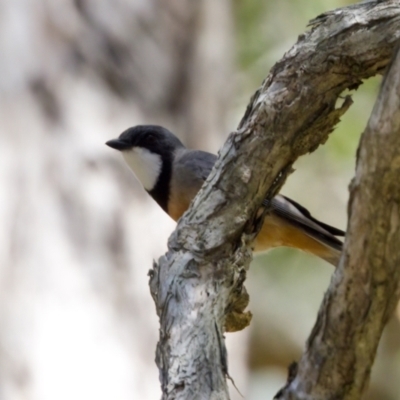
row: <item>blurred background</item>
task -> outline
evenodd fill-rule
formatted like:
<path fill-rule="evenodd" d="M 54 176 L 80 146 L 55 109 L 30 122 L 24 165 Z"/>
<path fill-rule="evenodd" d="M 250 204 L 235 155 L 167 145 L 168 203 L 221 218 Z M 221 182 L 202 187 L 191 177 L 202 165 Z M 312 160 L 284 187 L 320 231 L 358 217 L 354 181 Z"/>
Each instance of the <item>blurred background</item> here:
<path fill-rule="evenodd" d="M 343 0 L 314 1 L 220 0 L 0 0 L 0 396 L 0 400 L 128 399 L 151 400 L 161 397 L 154 355 L 159 327 L 149 290 L 147 272 L 166 248 L 167 239 L 175 224 L 152 202 L 122 161 L 121 156 L 103 144 L 128 127 L 140 123 L 162 124 L 177 133 L 188 146 L 215 152 L 238 123 L 250 98 L 272 66 L 304 31 L 309 20 L 324 11 L 351 3 Z M 288 364 L 299 358 L 333 271 L 328 263 L 295 251 L 280 248 L 254 260 L 247 282 L 254 317 L 251 326 L 243 332 L 228 335 L 230 374 L 247 400 L 270 399 L 285 383 Z M 346 206 L 358 140 L 365 126 L 378 90 L 379 79 L 370 79 L 353 96 L 355 102 L 325 146 L 299 160 L 283 191 L 309 209 L 315 216 L 342 229 L 346 228 Z M 387 327 L 379 349 L 367 399 L 393 400 L 400 398 L 400 332 L 398 311 Z M 232 399 L 241 399 L 239 393 L 231 386 Z"/>

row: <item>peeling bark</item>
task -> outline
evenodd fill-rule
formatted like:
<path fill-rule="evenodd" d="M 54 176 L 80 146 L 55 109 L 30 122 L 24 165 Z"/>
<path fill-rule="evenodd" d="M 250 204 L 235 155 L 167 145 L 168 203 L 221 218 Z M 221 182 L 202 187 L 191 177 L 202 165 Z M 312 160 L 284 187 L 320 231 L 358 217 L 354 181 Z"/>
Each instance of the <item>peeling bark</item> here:
<path fill-rule="evenodd" d="M 399 250 L 400 234 L 400 46 L 385 78 L 367 127 L 361 139 L 358 151 L 356 174 L 351 186 L 349 209 L 349 227 L 341 262 L 332 278 L 331 283 L 321 306 L 316 324 L 308 340 L 306 349 L 299 364 L 297 373 L 288 386 L 276 397 L 280 399 L 359 399 L 368 384 L 371 369 L 382 332 L 400 297 L 400 254 Z"/>
<path fill-rule="evenodd" d="M 300 156 L 315 149 L 327 140 L 335 125 L 351 104 L 351 98 L 347 97 L 341 106 L 337 107 L 337 101 L 344 90 L 357 88 L 364 79 L 383 71 L 388 64 L 396 41 L 400 36 L 400 3 L 396 1 L 370 1 L 326 13 L 311 21 L 311 30 L 300 36 L 298 41 L 273 68 L 253 97 L 236 132 L 232 133 L 220 152 L 219 158 L 207 181 L 189 209 L 181 219 L 169 242 L 169 251 L 152 270 L 150 284 L 160 322 L 160 338 L 157 349 L 157 359 L 164 399 L 228 399 L 229 395 L 226 387 L 227 365 L 223 333 L 244 328 L 250 322 L 251 314 L 244 312 L 248 298 L 243 283 L 251 258 L 250 246 L 262 222 L 266 210 L 260 208 L 263 199 L 273 197 L 283 184 L 295 160 Z"/>

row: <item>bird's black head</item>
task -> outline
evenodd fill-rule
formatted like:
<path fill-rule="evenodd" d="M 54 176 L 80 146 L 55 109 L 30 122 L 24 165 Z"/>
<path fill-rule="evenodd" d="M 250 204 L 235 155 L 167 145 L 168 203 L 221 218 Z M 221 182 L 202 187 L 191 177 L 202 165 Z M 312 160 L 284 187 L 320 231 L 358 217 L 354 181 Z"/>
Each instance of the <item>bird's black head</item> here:
<path fill-rule="evenodd" d="M 126 163 L 149 193 L 166 212 L 168 212 L 168 203 L 173 162 L 176 150 L 184 147 L 180 140 L 168 130 L 160 126 L 152 125 L 141 125 L 127 129 L 118 138 L 106 142 L 106 145 L 121 152 Z"/>
<path fill-rule="evenodd" d="M 139 125 L 127 129 L 116 139 L 111 140 L 106 143 L 108 146 L 121 151 L 130 150 L 136 147 L 146 149 L 152 153 L 160 155 L 163 159 L 167 155 L 172 153 L 178 148 L 183 147 L 183 145 L 179 139 L 167 129 L 163 127 L 155 125 Z"/>

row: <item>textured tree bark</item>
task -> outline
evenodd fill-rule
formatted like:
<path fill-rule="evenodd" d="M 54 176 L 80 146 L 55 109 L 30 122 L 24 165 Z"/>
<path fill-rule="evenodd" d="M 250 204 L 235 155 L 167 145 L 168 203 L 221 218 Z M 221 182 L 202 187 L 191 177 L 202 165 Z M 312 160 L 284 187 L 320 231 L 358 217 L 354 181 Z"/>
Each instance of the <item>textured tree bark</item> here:
<path fill-rule="evenodd" d="M 229 399 L 226 386 L 227 366 L 223 334 L 224 330 L 231 331 L 242 329 L 250 322 L 251 314 L 245 312 L 247 297 L 243 284 L 251 256 L 250 246 L 266 211 L 260 208 L 263 199 L 274 196 L 284 182 L 294 161 L 301 155 L 314 150 L 327 140 L 335 125 L 351 104 L 350 96 L 337 109 L 336 104 L 343 90 L 357 88 L 362 80 L 383 71 L 389 62 L 396 41 L 400 36 L 400 3 L 396 1 L 372 1 L 325 13 L 311 22 L 311 30 L 300 36 L 298 41 L 273 68 L 261 87 L 254 95 L 236 132 L 231 135 L 221 151 L 216 165 L 188 212 L 183 216 L 169 242 L 169 251 L 151 271 L 150 286 L 160 320 L 160 338 L 157 349 L 157 359 L 164 399 Z"/>
<path fill-rule="evenodd" d="M 399 250 L 400 234 L 400 46 L 383 82 L 379 96 L 359 146 L 356 175 L 351 185 L 351 193 L 349 207 L 349 227 L 341 262 L 334 275 L 321 307 L 316 324 L 308 340 L 306 349 L 299 364 L 297 373 L 286 388 L 276 397 L 280 399 L 358 399 L 364 391 L 368 382 L 372 365 L 381 334 L 398 301 L 400 294 L 400 254 Z"/>

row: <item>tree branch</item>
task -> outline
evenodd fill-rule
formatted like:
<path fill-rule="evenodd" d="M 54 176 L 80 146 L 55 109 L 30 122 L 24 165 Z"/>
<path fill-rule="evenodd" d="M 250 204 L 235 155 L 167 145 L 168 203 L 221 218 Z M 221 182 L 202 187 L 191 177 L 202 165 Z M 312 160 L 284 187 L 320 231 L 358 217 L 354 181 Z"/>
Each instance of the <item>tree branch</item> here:
<path fill-rule="evenodd" d="M 284 183 L 294 161 L 301 155 L 314 150 L 327 140 L 329 134 L 351 103 L 349 96 L 338 109 L 336 103 L 341 93 L 346 89 L 356 88 L 362 80 L 382 71 L 388 64 L 395 42 L 400 36 L 400 5 L 398 1 L 370 1 L 324 14 L 311 22 L 311 31 L 300 36 L 298 41 L 273 68 L 261 87 L 254 95 L 236 132 L 232 133 L 220 152 L 219 158 L 205 185 L 179 223 L 169 242 L 169 251 L 151 271 L 150 286 L 160 320 L 160 339 L 157 349 L 157 358 L 164 399 L 229 399 L 225 378 L 227 371 L 227 359 L 223 336 L 224 328 L 229 331 L 243 329 L 250 321 L 251 314 L 243 312 L 248 302 L 243 283 L 251 258 L 250 246 L 262 222 L 264 211 L 260 206 L 265 197 L 272 198 Z"/>
<path fill-rule="evenodd" d="M 400 296 L 400 254 L 399 250 L 400 234 L 400 46 L 383 81 L 382 87 L 367 127 L 362 137 L 358 151 L 356 175 L 352 183 L 349 207 L 349 227 L 341 262 L 334 275 L 321 307 L 316 324 L 308 340 L 306 350 L 299 364 L 297 374 L 277 398 L 282 399 L 356 399 L 360 398 L 368 382 L 372 365 L 383 329 L 388 320 L 391 316 Z"/>

